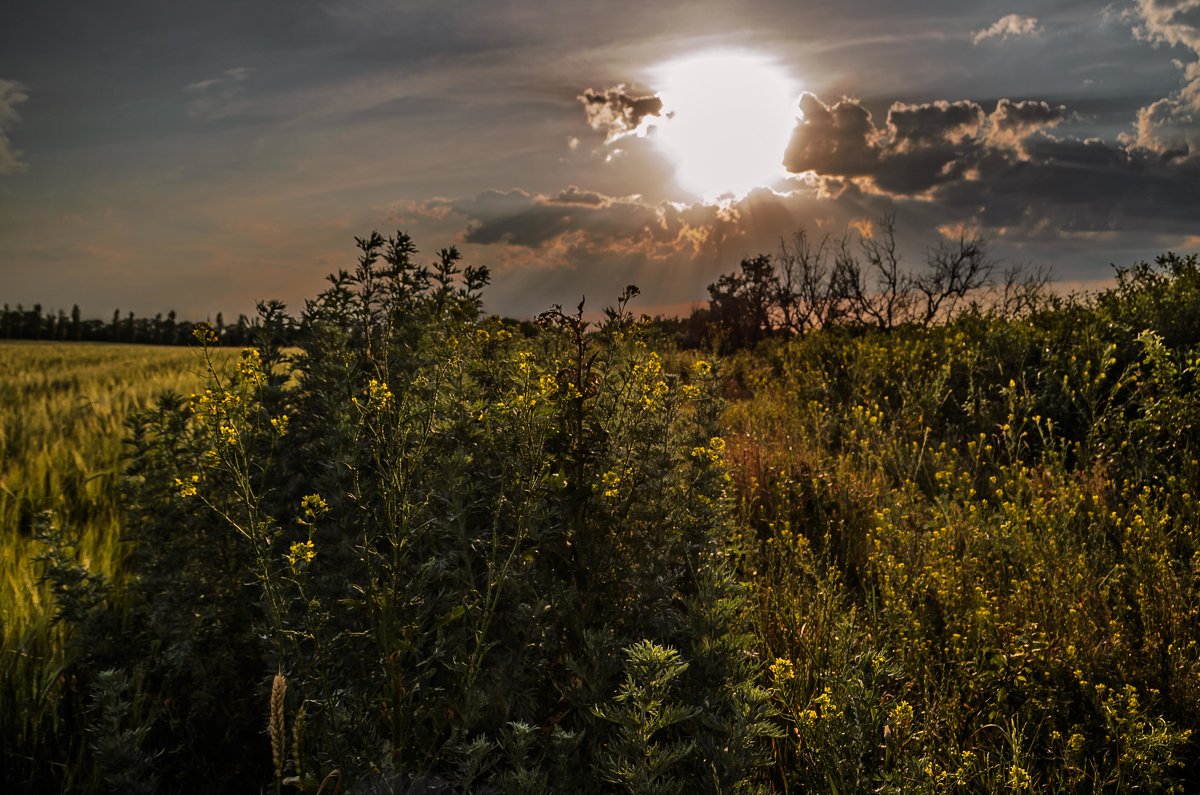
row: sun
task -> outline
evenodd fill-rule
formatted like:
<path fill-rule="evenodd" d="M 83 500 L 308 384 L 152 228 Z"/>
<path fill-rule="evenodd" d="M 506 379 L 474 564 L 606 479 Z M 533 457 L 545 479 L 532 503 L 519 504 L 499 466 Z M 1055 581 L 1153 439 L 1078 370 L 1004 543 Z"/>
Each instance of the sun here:
<path fill-rule="evenodd" d="M 752 188 L 768 185 L 784 175 L 782 159 L 796 121 L 795 102 L 799 90 L 780 67 L 764 56 L 741 52 L 720 51 L 694 55 L 666 63 L 655 71 L 658 94 L 663 102 L 663 116 L 656 123 L 655 140 L 674 165 L 680 186 L 708 201 L 743 198 Z"/>

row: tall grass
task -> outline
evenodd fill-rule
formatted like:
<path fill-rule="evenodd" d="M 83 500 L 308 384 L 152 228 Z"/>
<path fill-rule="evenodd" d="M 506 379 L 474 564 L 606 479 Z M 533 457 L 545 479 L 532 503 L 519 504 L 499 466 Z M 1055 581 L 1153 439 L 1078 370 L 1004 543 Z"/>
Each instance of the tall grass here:
<path fill-rule="evenodd" d="M 190 349 L 80 343 L 0 342 L 0 687 L 0 739 L 8 776 L 22 775 L 33 782 L 64 779 L 63 749 L 52 745 L 64 709 L 65 627 L 52 622 L 54 607 L 39 579 L 37 557 L 45 551 L 35 534 L 44 512 L 78 539 L 79 563 L 105 577 L 120 577 L 122 553 L 118 484 L 125 421 L 132 410 L 146 405 L 165 390 L 188 394 L 200 384 L 195 352 Z"/>

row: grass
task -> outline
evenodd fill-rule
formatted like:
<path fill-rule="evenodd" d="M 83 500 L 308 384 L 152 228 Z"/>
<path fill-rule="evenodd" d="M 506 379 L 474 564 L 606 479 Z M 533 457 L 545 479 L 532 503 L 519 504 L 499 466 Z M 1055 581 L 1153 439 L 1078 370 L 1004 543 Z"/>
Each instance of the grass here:
<path fill-rule="evenodd" d="M 78 535 L 80 562 L 104 577 L 119 574 L 122 556 L 121 515 L 117 489 L 126 417 L 167 390 L 188 394 L 201 384 L 196 353 L 190 349 L 153 346 L 41 342 L 0 342 L 0 650 L 0 736 L 9 747 L 26 749 L 29 765 L 44 764 L 53 754 L 39 758 L 39 738 L 54 737 L 53 725 L 60 719 L 61 673 L 68 662 L 64 657 L 64 627 L 52 623 L 52 606 L 38 580 L 37 556 L 44 551 L 34 532 L 39 517 L 48 510 L 56 522 Z"/>

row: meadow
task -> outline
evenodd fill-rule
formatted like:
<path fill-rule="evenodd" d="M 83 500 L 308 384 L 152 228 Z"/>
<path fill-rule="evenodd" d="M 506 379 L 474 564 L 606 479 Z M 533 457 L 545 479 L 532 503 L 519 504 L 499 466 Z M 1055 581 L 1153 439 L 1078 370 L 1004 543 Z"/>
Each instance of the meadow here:
<path fill-rule="evenodd" d="M 36 559 L 48 550 L 37 538 L 41 516 L 50 511 L 55 523 L 72 528 L 74 548 L 80 563 L 103 577 L 120 577 L 124 555 L 119 484 L 127 420 L 133 412 L 151 405 L 164 390 L 190 394 L 202 384 L 196 352 L 188 349 L 109 344 L 0 341 L 0 549 L 0 700 L 0 720 L 8 747 L 26 750 L 23 766 L 34 766 L 43 740 L 53 736 L 60 713 L 61 674 L 69 668 L 62 626 L 51 623 L 56 607 L 48 588 L 40 583 Z"/>
<path fill-rule="evenodd" d="M 636 792 L 998 792 L 1195 791 L 1200 785 L 1200 262 L 1176 256 L 1121 272 L 1117 287 L 1092 297 L 1043 297 L 1011 313 L 974 305 L 938 323 L 881 329 L 847 325 L 772 336 L 725 355 L 680 349 L 663 325 L 634 318 L 629 289 L 598 324 L 558 307 L 525 330 L 480 312 L 486 272 L 461 268 L 448 251 L 432 269 L 415 266 L 407 238 L 360 240 L 360 263 L 305 308 L 295 349 L 280 349 L 284 318 L 265 317 L 255 348 L 224 350 L 203 326 L 192 350 L 10 345 L 5 412 L 34 420 L 5 421 L 5 555 L 4 784 L 13 791 L 161 791 Z M 34 542 L 39 510 L 55 511 L 55 524 Z"/>

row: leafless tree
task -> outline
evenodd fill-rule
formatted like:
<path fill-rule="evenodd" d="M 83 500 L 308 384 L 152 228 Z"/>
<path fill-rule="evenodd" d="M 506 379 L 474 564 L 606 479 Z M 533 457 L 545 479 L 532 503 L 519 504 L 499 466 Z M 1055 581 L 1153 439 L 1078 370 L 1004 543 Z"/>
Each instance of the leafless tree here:
<path fill-rule="evenodd" d="M 987 253 L 984 241 L 978 236 L 968 236 L 963 232 L 956 241 L 940 241 L 929 253 L 927 260 L 928 269 L 914 278 L 912 283 L 922 300 L 923 305 L 918 321 L 927 326 L 938 320 L 952 316 L 958 304 L 971 293 L 989 284 L 995 263 Z"/>
<path fill-rule="evenodd" d="M 1013 265 L 1005 268 L 995 301 L 995 308 L 1003 317 L 1016 317 L 1031 312 L 1043 303 L 1051 277 L 1050 269 L 1044 265 L 1034 267 L 1019 265 Z"/>
<path fill-rule="evenodd" d="M 779 253 L 776 258 L 780 273 L 780 285 L 778 303 L 784 328 L 799 334 L 837 322 L 846 311 L 847 296 L 840 277 L 838 249 L 825 234 L 815 245 L 802 228 L 793 237 L 792 243 L 781 241 Z"/>

